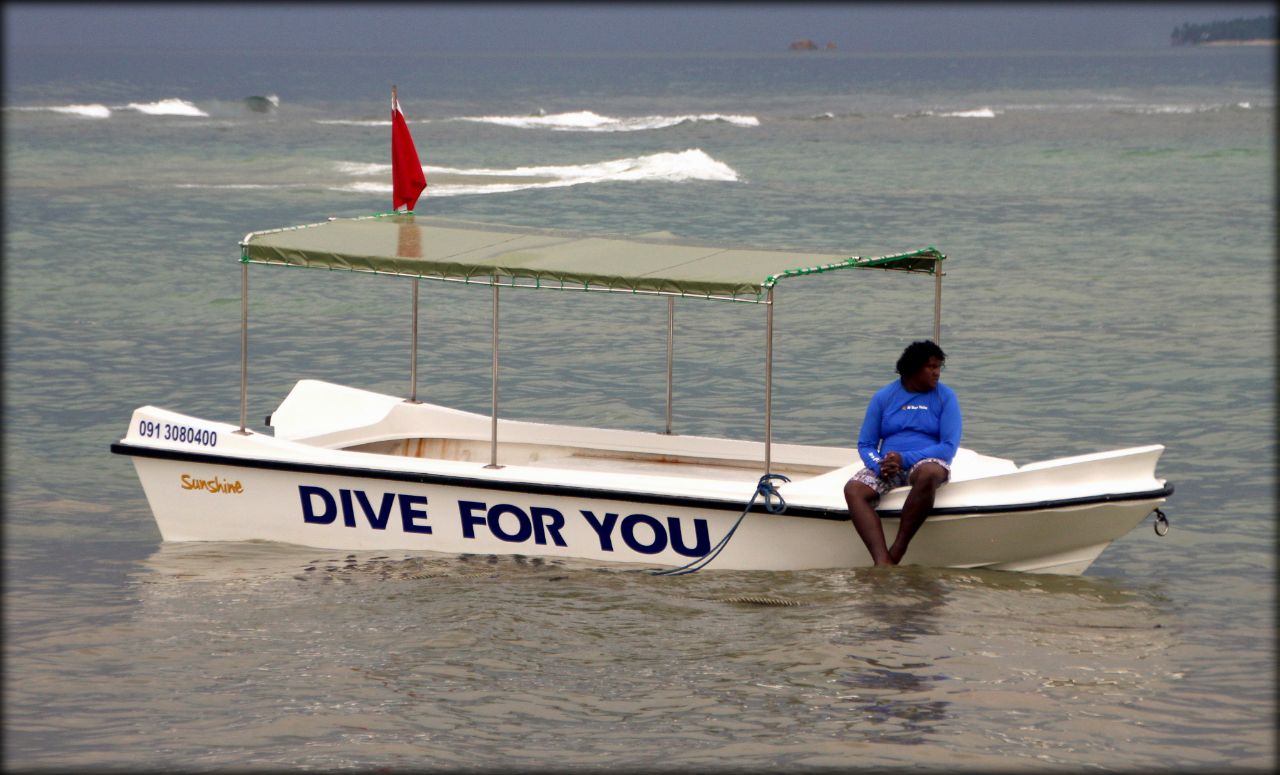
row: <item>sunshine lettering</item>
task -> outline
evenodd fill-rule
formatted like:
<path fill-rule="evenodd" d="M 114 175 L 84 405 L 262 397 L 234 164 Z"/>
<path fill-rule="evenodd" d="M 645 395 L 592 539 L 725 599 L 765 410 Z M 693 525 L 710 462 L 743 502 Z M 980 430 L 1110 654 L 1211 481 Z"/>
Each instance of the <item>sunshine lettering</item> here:
<path fill-rule="evenodd" d="M 211 479 L 198 479 L 186 474 L 181 474 L 181 485 L 184 490 L 203 490 L 213 493 L 238 494 L 243 493 L 243 484 L 239 481 L 224 480 L 216 476 Z"/>

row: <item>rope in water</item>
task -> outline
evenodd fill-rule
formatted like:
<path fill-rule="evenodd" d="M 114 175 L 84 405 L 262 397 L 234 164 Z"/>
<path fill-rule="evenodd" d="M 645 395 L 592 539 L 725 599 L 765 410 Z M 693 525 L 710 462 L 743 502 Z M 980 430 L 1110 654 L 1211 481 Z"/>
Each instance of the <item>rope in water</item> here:
<path fill-rule="evenodd" d="M 742 513 L 731 528 L 718 544 L 702 556 L 685 565 L 678 568 L 650 571 L 654 576 L 676 576 L 695 572 L 704 568 L 721 552 L 759 497 L 764 496 L 764 509 L 771 514 L 780 514 L 786 510 L 786 502 L 770 480 L 776 479 L 786 482 L 791 481 L 786 475 L 768 473 L 760 477 L 756 488 Z"/>

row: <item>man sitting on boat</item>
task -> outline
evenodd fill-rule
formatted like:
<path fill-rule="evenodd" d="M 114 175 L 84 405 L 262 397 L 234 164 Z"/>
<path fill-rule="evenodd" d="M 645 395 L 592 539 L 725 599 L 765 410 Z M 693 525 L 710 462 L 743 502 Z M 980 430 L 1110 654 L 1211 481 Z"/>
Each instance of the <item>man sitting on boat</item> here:
<path fill-rule="evenodd" d="M 937 489 L 950 478 L 950 465 L 960 443 L 962 423 L 958 399 L 953 391 L 939 381 L 946 355 L 935 342 L 929 340 L 913 342 L 904 350 L 895 367 L 900 377 L 876 392 L 869 403 L 859 434 L 858 449 L 865 466 L 845 485 L 844 493 L 853 524 L 876 565 L 896 565 L 902 560 L 911 539 L 932 509 Z M 887 546 L 881 522 L 875 507 L 884 492 L 907 485 L 912 486 L 902 508 L 897 536 L 892 546 Z"/>

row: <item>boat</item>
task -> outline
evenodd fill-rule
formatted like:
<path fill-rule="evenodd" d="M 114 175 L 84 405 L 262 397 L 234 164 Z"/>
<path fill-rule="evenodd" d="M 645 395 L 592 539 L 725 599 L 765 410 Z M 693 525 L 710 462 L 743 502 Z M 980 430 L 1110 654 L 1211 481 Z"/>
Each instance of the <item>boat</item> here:
<path fill-rule="evenodd" d="M 164 542 L 273 542 L 336 550 L 410 551 L 557 558 L 665 569 L 785 571 L 869 566 L 872 559 L 851 526 L 841 490 L 862 464 L 855 448 L 780 443 L 772 439 L 773 310 L 779 288 L 835 272 L 872 270 L 933 277 L 935 341 L 939 341 L 944 253 L 932 247 L 883 256 L 695 244 L 666 236 L 634 237 L 519 228 L 392 212 L 250 233 L 241 242 L 241 373 L 239 422 L 219 422 L 149 405 L 134 410 L 126 433 L 110 450 L 131 458 Z M 1160 508 L 1174 487 L 1155 473 L 1163 445 L 1150 444 L 1022 464 L 961 447 L 931 512 L 903 559 L 903 564 L 1081 575 L 1107 546 L 1155 514 L 1157 531 L 1168 524 Z M 666 428 L 642 431 L 530 422 L 499 415 L 500 292 L 508 287 L 666 297 L 668 310 Z M 391 395 L 313 379 L 300 379 L 259 430 L 247 426 L 249 267 L 312 267 L 406 278 L 413 283 L 409 395 Z M 764 435 L 758 441 L 672 433 L 672 346 L 676 298 L 765 306 Z M 418 284 L 423 280 L 492 286 L 492 397 L 487 416 L 418 400 Z M 885 494 L 878 509 L 888 535 L 894 535 L 907 488 Z"/>

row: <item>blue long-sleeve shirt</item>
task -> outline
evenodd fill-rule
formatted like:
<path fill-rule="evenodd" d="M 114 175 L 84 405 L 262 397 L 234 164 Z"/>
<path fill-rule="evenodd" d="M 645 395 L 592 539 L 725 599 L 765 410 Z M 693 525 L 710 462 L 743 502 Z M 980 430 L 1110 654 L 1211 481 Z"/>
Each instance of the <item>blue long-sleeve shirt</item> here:
<path fill-rule="evenodd" d="M 880 472 L 879 464 L 883 454 L 893 451 L 901 453 L 903 470 L 907 471 L 918 462 L 927 458 L 938 458 L 950 464 L 958 448 L 961 436 L 962 422 L 959 402 L 953 390 L 941 383 L 927 393 L 914 393 L 906 389 L 900 380 L 895 380 L 875 393 L 868 405 L 858 438 L 858 451 L 865 465 L 878 476 Z"/>

